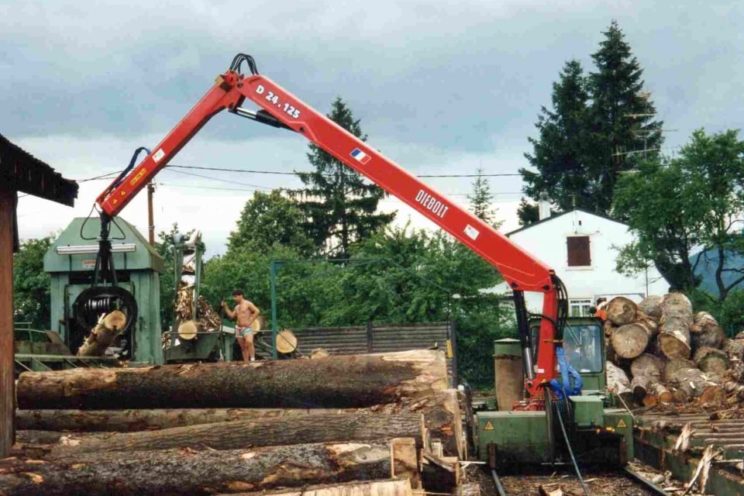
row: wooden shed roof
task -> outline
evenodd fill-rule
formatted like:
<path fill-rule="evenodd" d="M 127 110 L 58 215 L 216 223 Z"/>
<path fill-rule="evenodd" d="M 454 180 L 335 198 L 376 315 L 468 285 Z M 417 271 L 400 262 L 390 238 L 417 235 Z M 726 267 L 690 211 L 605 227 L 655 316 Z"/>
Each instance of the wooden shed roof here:
<path fill-rule="evenodd" d="M 75 181 L 64 178 L 50 166 L 16 145 L 0 134 L 0 182 L 14 190 L 66 205 L 73 206 L 78 193 L 78 185 Z"/>

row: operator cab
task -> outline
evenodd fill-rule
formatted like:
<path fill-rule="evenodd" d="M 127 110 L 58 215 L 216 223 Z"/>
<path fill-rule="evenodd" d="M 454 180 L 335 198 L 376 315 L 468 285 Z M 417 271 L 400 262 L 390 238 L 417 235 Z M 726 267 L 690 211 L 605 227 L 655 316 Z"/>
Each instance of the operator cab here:
<path fill-rule="evenodd" d="M 604 390 L 606 386 L 605 371 L 605 348 L 603 327 L 600 320 L 592 317 L 570 317 L 564 327 L 562 343 L 566 358 L 571 366 L 581 375 L 583 382 L 583 394 L 593 394 Z M 538 343 L 539 320 L 530 321 L 530 329 L 532 337 L 532 343 Z M 537 344 L 533 350 L 533 357 L 537 357 Z"/>

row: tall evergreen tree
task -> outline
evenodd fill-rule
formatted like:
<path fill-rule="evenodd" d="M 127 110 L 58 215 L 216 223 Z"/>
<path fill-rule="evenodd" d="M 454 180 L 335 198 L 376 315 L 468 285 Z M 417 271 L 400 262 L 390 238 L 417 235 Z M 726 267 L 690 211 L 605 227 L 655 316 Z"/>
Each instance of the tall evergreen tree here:
<path fill-rule="evenodd" d="M 662 142 L 662 122 L 654 119 L 656 111 L 648 93 L 643 90 L 643 71 L 639 64 L 616 21 L 613 21 L 607 31 L 598 51 L 591 55 L 597 70 L 589 75 L 589 89 L 592 100 L 589 114 L 592 152 L 591 162 L 592 176 L 597 183 L 594 189 L 593 201 L 597 212 L 608 213 L 611 207 L 615 184 L 620 174 L 635 167 L 642 158 L 650 153 L 655 156 Z"/>
<path fill-rule="evenodd" d="M 382 214 L 377 212 L 378 203 L 386 194 L 376 185 L 365 182 L 360 175 L 315 145 L 310 145 L 309 160 L 315 171 L 298 175 L 306 187 L 293 193 L 300 198 L 299 206 L 307 219 L 305 226 L 320 253 L 344 258 L 349 256 L 349 249 L 352 244 L 369 236 L 393 220 L 395 214 Z M 340 97 L 333 102 L 329 118 L 357 137 L 366 140 L 358 120 L 354 118 L 351 110 Z"/>
<path fill-rule="evenodd" d="M 575 206 L 593 210 L 591 190 L 591 179 L 588 173 L 587 121 L 589 96 L 587 89 L 587 82 L 581 64 L 574 59 L 564 65 L 559 77 L 559 81 L 553 84 L 552 101 L 552 109 L 543 108 L 536 124 L 538 138 L 528 138 L 533 147 L 533 153 L 524 155 L 536 172 L 524 169 L 519 170 L 526 184 L 525 192 L 536 201 L 544 194 L 560 210 L 570 209 Z"/>
<path fill-rule="evenodd" d="M 525 157 L 536 171 L 520 170 L 526 184 L 524 192 L 537 201 L 543 192 L 559 211 L 578 207 L 595 213 L 610 214 L 615 185 L 620 174 L 634 168 L 645 155 L 655 154 L 662 143 L 661 122 L 654 119 L 655 109 L 647 93 L 643 91 L 643 71 L 617 23 L 613 21 L 604 36 L 599 48 L 592 56 L 596 70 L 585 77 L 578 61 L 573 60 L 566 63 L 553 89 L 551 111 L 543 107 L 537 123 L 538 137 L 529 139 L 534 151 Z"/>
<path fill-rule="evenodd" d="M 501 224 L 496 221 L 496 212 L 492 205 L 493 203 L 493 197 L 488 180 L 483 175 L 483 171 L 480 167 L 477 171 L 477 176 L 472 185 L 472 193 L 468 195 L 470 209 L 473 214 L 485 222 L 491 225 L 496 225 Z"/>

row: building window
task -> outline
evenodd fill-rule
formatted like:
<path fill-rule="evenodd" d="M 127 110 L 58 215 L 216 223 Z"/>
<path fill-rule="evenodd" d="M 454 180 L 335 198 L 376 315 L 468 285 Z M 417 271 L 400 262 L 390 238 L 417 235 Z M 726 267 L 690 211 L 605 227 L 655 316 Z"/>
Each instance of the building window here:
<path fill-rule="evenodd" d="M 591 266 L 590 244 L 590 240 L 589 236 L 568 236 L 567 240 L 568 266 L 571 267 L 587 267 Z"/>
<path fill-rule="evenodd" d="M 569 317 L 588 317 L 592 315 L 591 313 L 592 301 L 591 299 L 570 299 L 569 302 Z"/>

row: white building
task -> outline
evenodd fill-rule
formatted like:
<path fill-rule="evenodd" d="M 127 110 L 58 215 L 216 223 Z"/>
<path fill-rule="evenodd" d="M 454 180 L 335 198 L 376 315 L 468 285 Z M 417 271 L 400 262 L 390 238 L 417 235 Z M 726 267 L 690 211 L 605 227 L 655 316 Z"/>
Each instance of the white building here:
<path fill-rule="evenodd" d="M 554 270 L 567 287 L 571 316 L 586 316 L 599 297 L 609 298 L 621 295 L 637 301 L 650 294 L 665 294 L 669 286 L 653 265 L 638 275 L 629 277 L 616 272 L 616 261 L 620 248 L 634 241 L 634 237 L 625 224 L 608 218 L 576 209 L 572 211 L 547 217 L 547 209 L 540 209 L 541 220 L 533 224 L 508 233 L 509 238 Z M 535 313 L 542 311 L 542 295 L 534 293 L 524 293 L 528 310 Z M 508 293 L 508 288 L 504 282 L 487 292 Z"/>

